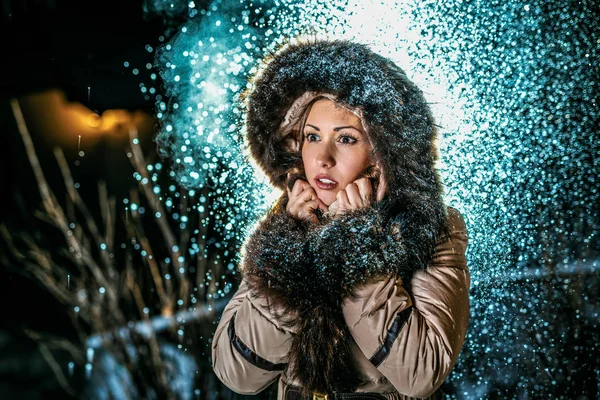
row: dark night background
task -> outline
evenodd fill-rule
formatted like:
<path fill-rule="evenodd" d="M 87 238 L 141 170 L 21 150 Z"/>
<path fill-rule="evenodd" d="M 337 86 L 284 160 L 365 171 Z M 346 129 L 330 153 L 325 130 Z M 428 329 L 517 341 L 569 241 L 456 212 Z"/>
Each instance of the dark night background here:
<path fill-rule="evenodd" d="M 40 197 L 10 106 L 10 97 L 23 99 L 47 90 L 58 89 L 65 93 L 68 101 L 80 103 L 99 114 L 110 109 L 119 109 L 153 115 L 154 98 L 144 98 L 137 83 L 149 74 L 145 68 L 140 68 L 141 74 L 136 78 L 123 64 L 126 59 L 133 65 L 142 66 L 153 61 L 154 54 L 145 50 L 146 45 L 157 46 L 159 36 L 166 34 L 168 28 L 159 17 L 152 19 L 144 15 L 143 2 L 138 0 L 90 2 L 86 1 L 69 1 L 1 0 L 1 8 L 0 137 L 0 224 L 5 223 L 12 232 L 30 226 L 36 218 L 32 210 L 39 208 Z M 0 267 L 0 294 L 3 308 L 0 326 L 0 399 L 67 398 L 51 369 L 41 356 L 36 342 L 24 334 L 24 328 L 60 337 L 73 337 L 75 333 L 63 306 L 34 280 Z M 81 147 L 87 154 L 81 161 L 81 168 L 73 171 L 82 182 L 106 181 L 110 192 L 122 198 L 134 183 L 131 167 L 124 156 L 126 135 L 117 133 L 100 137 L 82 138 Z M 29 129 L 46 177 L 62 197 L 60 186 L 61 179 L 52 151 L 53 146 L 62 146 L 68 161 L 77 158 L 78 135 L 70 136 L 45 134 L 43 130 Z M 42 109 L 23 105 L 24 118 L 47 118 Z M 95 186 L 82 184 L 81 191 L 83 199 L 93 201 Z M 151 135 L 140 139 L 150 153 L 154 148 Z"/>

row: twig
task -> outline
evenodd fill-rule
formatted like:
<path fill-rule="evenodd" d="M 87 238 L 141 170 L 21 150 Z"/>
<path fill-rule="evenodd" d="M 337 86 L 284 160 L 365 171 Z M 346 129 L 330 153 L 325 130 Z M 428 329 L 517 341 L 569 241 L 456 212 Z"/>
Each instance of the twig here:
<path fill-rule="evenodd" d="M 179 271 L 186 263 L 181 261 L 191 236 L 187 229 L 176 230 L 172 227 L 164 206 L 149 184 L 139 183 L 137 190 L 131 192 L 131 199 L 139 204 L 140 193 L 146 198 L 149 208 L 163 217 L 152 219 L 158 226 L 162 244 L 172 261 L 168 264 L 163 259 L 164 251 L 159 258 L 152 250 L 152 244 L 144 231 L 145 225 L 139 212 L 126 213 L 123 221 L 128 234 L 139 243 L 149 256 L 141 260 L 148 268 L 140 268 L 142 278 L 146 278 L 149 270 L 158 297 L 162 306 L 161 315 L 151 317 L 145 312 L 144 295 L 152 296 L 148 304 L 155 304 L 156 297 L 141 290 L 147 288 L 137 281 L 130 250 L 126 250 L 124 272 L 117 271 L 114 250 L 117 227 L 116 199 L 108 195 L 106 183 L 98 183 L 101 218 L 98 223 L 75 188 L 72 175 L 63 153 L 58 147 L 54 151 L 68 193 L 64 209 L 56 198 L 44 176 L 17 99 L 12 99 L 11 103 L 20 133 L 42 197 L 43 211 L 35 212 L 40 219 L 57 228 L 64 238 L 66 245 L 57 250 L 58 257 L 66 256 L 70 263 L 64 266 L 38 243 L 43 239 L 24 235 L 20 237 L 27 251 L 19 251 L 7 229 L 0 225 L 0 235 L 11 250 L 8 256 L 0 255 L 2 261 L 8 263 L 15 259 L 21 269 L 29 272 L 62 303 L 80 306 L 80 313 L 68 312 L 75 326 L 86 322 L 95 334 L 85 339 L 78 328 L 81 343 L 93 348 L 105 346 L 124 359 L 142 393 L 149 379 L 156 378 L 155 387 L 165 392 L 158 395 L 172 396 L 166 377 L 156 333 L 184 323 L 208 317 L 223 309 L 227 301 L 223 299 L 215 303 L 215 298 L 192 310 L 174 312 L 177 308 L 175 296 L 179 295 L 186 307 L 193 284 L 189 279 L 189 270 Z M 198 236 L 197 282 L 202 282 L 203 291 L 214 293 L 215 282 L 220 279 L 221 265 L 210 264 L 215 271 L 213 279 L 205 285 L 207 261 L 204 257 L 207 226 L 203 223 Z M 145 158 L 139 145 L 131 145 L 131 163 L 143 178 L 150 180 Z M 53 356 L 47 343 L 40 343 L 40 349 L 62 385 L 68 382 Z M 151 364 L 142 364 L 131 356 L 128 342 L 138 349 L 150 349 Z M 132 324 L 122 306 L 123 302 L 137 306 L 141 321 Z M 180 196 L 180 214 L 187 214 L 187 197 Z M 131 140 L 137 137 L 137 130 L 133 127 L 129 131 Z M 77 280 L 72 282 L 67 278 L 73 270 Z M 172 279 L 164 279 L 168 272 Z M 215 260 L 213 253 L 210 262 Z M 143 371 L 136 370 L 140 365 Z M 82 218 L 81 224 L 76 220 Z"/>
<path fill-rule="evenodd" d="M 183 304 L 181 305 L 184 309 L 187 305 L 189 300 L 189 281 L 186 274 L 190 272 L 185 268 L 183 272 L 180 272 L 181 268 L 181 263 L 179 268 L 177 268 L 176 275 L 180 284 L 179 289 L 179 298 L 183 300 Z M 185 229 L 181 231 L 179 246 L 179 249 L 184 249 L 188 245 L 190 237 L 189 229 Z M 188 204 L 188 200 L 186 196 L 180 193 L 180 199 L 179 214 L 181 220 L 181 215 L 188 215 L 187 208 Z M 188 224 L 192 222 L 188 218 Z M 188 226 L 186 223 L 186 227 Z"/>
<path fill-rule="evenodd" d="M 175 248 L 176 242 L 175 236 L 167 222 L 166 216 L 167 214 L 164 209 L 161 202 L 156 200 L 158 200 L 149 185 L 145 185 L 140 182 L 138 185 L 148 201 L 149 205 L 155 213 L 159 213 L 164 217 L 157 218 L 156 222 L 157 222 L 164 238 L 168 249 L 171 254 L 172 262 L 176 269 L 180 267 L 178 258 L 181 252 L 172 250 Z M 145 167 L 145 160 L 139 145 L 135 145 L 130 147 L 132 154 L 131 161 L 134 167 L 143 178 L 149 179 L 147 171 Z M 137 130 L 135 127 L 131 127 L 129 131 L 130 141 L 137 139 Z"/>
<path fill-rule="evenodd" d="M 35 152 L 34 146 L 28 131 L 22 112 L 19 101 L 18 99 L 14 98 L 11 101 L 11 105 L 15 118 L 19 132 L 23 140 L 26 149 L 26 153 L 32 168 L 40 189 L 42 201 L 44 204 L 45 208 L 50 208 L 51 198 L 50 191 L 40 166 L 39 160 Z"/>
<path fill-rule="evenodd" d="M 105 232 L 104 238 L 105 242 L 108 241 L 109 237 L 111 236 L 107 230 L 109 224 L 110 216 L 108 201 L 107 185 L 104 181 L 100 181 L 97 185 L 98 185 L 98 192 L 100 200 L 99 202 L 102 221 L 104 222 Z"/>
<path fill-rule="evenodd" d="M 165 284 L 165 282 L 162 278 L 167 272 L 165 267 L 161 263 L 162 276 L 151 248 L 143 229 L 143 225 L 140 220 L 138 211 L 132 211 L 131 216 L 135 223 L 127 226 L 128 231 L 130 231 L 131 236 L 135 236 L 140 243 L 143 249 L 149 256 L 142 259 L 148 264 L 164 312 L 172 314 L 173 310 L 172 288 L 171 283 L 168 279 Z M 136 197 L 136 193 L 132 191 L 130 195 L 132 200 L 139 201 Z"/>
<path fill-rule="evenodd" d="M 61 171 L 66 189 L 71 201 L 79 210 L 82 214 L 86 222 L 86 226 L 90 230 L 91 236 L 95 241 L 97 250 L 103 242 L 101 234 L 95 221 L 78 192 L 75 188 L 73 179 L 63 152 L 58 146 L 54 150 L 54 154 Z M 101 258 L 105 267 L 109 272 L 112 268 L 112 264 L 108 256 L 108 252 L 104 251 L 100 251 Z"/>
<path fill-rule="evenodd" d="M 114 280 L 118 278 L 117 274 L 110 256 L 114 251 L 114 236 L 115 214 L 116 202 L 114 198 L 108 196 L 106 183 L 102 181 L 98 183 L 98 189 L 100 200 L 100 206 L 102 218 L 104 225 L 104 230 L 105 234 L 103 239 L 106 249 L 102 250 L 109 262 L 107 263 L 111 266 L 108 271 L 110 278 Z"/>
<path fill-rule="evenodd" d="M 179 195 L 180 200 L 179 209 L 180 221 L 182 216 L 185 212 L 186 217 L 188 214 L 187 207 L 188 209 L 188 197 L 180 192 L 180 197 Z M 186 229 L 181 231 L 179 246 L 180 249 L 186 248 L 184 247 L 188 245 L 188 243 L 190 236 L 189 229 Z M 192 221 L 188 220 L 188 224 Z"/>
<path fill-rule="evenodd" d="M 48 215 L 48 221 L 62 232 L 70 248 L 74 250 L 76 256 L 72 259 L 78 267 L 86 266 L 99 284 L 105 288 L 109 301 L 109 306 L 112 311 L 112 315 L 116 317 L 120 324 L 123 324 L 125 320 L 118 306 L 118 299 L 101 270 L 86 247 L 78 241 L 69 227 L 69 224 L 63 210 L 58 203 L 44 176 L 38 159 L 18 101 L 17 99 L 11 99 L 11 104 L 20 134 L 26 148 L 26 152 L 38 184 L 42 198 L 43 205 L 45 210 Z M 93 224 L 93 220 L 89 221 Z"/>
<path fill-rule="evenodd" d="M 199 232 L 197 236 L 197 242 L 200 250 L 196 253 L 197 260 L 196 269 L 197 267 L 196 276 L 196 287 L 200 288 L 199 291 L 199 295 L 202 300 L 204 300 L 206 296 L 207 290 L 204 284 L 205 275 L 207 266 L 207 259 L 204 254 L 206 249 L 206 238 L 208 231 L 208 224 L 203 224 L 201 221 L 201 217 L 199 217 L 198 226 L 199 224 Z"/>
<path fill-rule="evenodd" d="M 42 335 L 41 333 L 26 328 L 22 331 L 33 340 L 37 342 L 44 342 L 45 346 L 49 349 L 59 349 L 63 350 L 68 351 L 71 356 L 79 363 L 84 362 L 84 358 L 80 347 L 76 346 L 70 341 L 63 338 L 52 336 L 46 333 Z"/>
<path fill-rule="evenodd" d="M 106 240 L 107 248 L 110 252 L 114 252 L 114 239 L 115 235 L 116 215 L 116 200 L 114 196 L 108 197 L 108 218 L 106 222 L 105 228 L 107 233 L 106 234 Z"/>
<path fill-rule="evenodd" d="M 151 358 L 161 384 L 163 388 L 168 388 L 168 384 L 164 369 L 162 366 L 160 355 L 160 350 L 155 333 L 152 329 L 149 329 L 146 335 L 145 335 L 149 343 Z M 146 322 L 150 321 L 148 315 L 142 311 L 145 306 L 143 300 L 140 288 L 132 279 L 130 282 L 130 289 L 137 305 L 141 312 L 142 317 Z"/>
<path fill-rule="evenodd" d="M 59 383 L 64 390 L 72 396 L 76 398 L 76 393 L 74 389 L 70 386 L 61 368 L 52 354 L 48 349 L 42 342 L 38 341 L 40 352 L 54 373 Z"/>
<path fill-rule="evenodd" d="M 49 262 L 45 257 L 43 253 L 32 252 L 38 264 L 31 263 L 25 255 L 18 251 L 17 247 L 13 241 L 7 229 L 4 225 L 0 225 L 0 235 L 7 245 L 8 250 L 22 267 L 31 273 L 41 282 L 46 282 L 45 286 L 62 304 L 67 303 L 70 299 L 69 293 L 55 284 L 55 280 L 51 273 L 53 272 Z M 15 270 L 19 270 L 16 266 Z M 10 261 L 6 260 L 7 264 Z M 32 242 L 31 239 L 27 240 Z"/>

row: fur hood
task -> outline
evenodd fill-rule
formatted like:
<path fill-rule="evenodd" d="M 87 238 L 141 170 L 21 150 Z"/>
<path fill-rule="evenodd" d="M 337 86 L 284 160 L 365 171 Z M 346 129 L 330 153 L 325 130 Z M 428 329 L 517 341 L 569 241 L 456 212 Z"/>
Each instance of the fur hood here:
<path fill-rule="evenodd" d="M 314 224 L 295 220 L 285 210 L 287 199 L 285 194 L 273 210 L 257 225 L 245 244 L 241 271 L 255 295 L 268 297 L 281 321 L 297 327 L 289 357 L 290 373 L 301 381 L 306 392 L 352 392 L 358 386 L 359 374 L 354 369 L 350 353 L 351 339 L 341 311 L 341 304 L 358 285 L 382 275 L 392 274 L 408 282 L 412 273 L 428 266 L 437 240 L 447 232 L 446 208 L 443 203 L 441 182 L 434 166 L 436 151 L 434 144 L 436 130 L 429 107 L 420 90 L 396 64 L 372 51 L 365 45 L 342 40 L 313 40 L 286 44 L 265 60 L 242 99 L 245 110 L 245 139 L 251 155 L 276 187 L 285 190 L 287 173 L 300 163 L 297 121 L 309 99 L 318 93 L 332 97 L 360 115 L 374 150 L 374 157 L 387 183 L 386 198 L 369 209 L 357 210 L 335 220 Z"/>
<path fill-rule="evenodd" d="M 436 129 L 429 107 L 420 90 L 396 64 L 372 51 L 365 45 L 339 40 L 330 41 L 314 40 L 302 42 L 289 43 L 265 60 L 252 82 L 252 86 L 244 95 L 246 139 L 251 155 L 276 187 L 283 189 L 287 172 L 297 163 L 299 155 L 291 133 L 284 129 L 286 116 L 293 105 L 297 108 L 303 108 L 296 101 L 308 93 L 325 93 L 333 95 L 343 104 L 361 110 L 363 119 L 367 125 L 369 138 L 374 149 L 376 159 L 384 173 L 388 185 L 389 197 L 395 197 L 402 203 L 440 201 L 441 184 L 433 165 L 437 156 L 434 144 Z"/>

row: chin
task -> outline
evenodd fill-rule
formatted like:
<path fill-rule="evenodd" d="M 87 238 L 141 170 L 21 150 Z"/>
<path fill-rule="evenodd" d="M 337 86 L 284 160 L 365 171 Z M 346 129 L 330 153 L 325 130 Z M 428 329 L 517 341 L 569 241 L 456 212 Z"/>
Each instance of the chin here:
<path fill-rule="evenodd" d="M 336 196 L 337 192 L 335 193 L 330 192 L 332 191 L 322 191 L 320 190 L 316 192 L 319 198 L 325 205 L 329 207 L 335 200 L 336 202 Z"/>

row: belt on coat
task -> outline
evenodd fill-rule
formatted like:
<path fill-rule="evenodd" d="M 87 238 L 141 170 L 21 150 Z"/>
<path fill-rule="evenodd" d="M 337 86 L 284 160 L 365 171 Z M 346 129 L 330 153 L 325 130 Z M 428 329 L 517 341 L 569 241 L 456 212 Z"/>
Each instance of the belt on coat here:
<path fill-rule="evenodd" d="M 387 400 L 387 398 L 381 394 L 372 392 L 339 393 L 326 394 L 315 392 L 309 397 L 303 396 L 301 393 L 299 388 L 291 385 L 287 385 L 285 391 L 284 399 L 287 400 Z"/>
<path fill-rule="evenodd" d="M 327 394 L 315 392 L 309 397 L 303 396 L 299 388 L 292 385 L 287 385 L 285 389 L 284 400 L 388 400 L 388 397 L 380 393 L 370 392 L 339 393 L 337 392 Z M 427 398 L 428 400 L 441 399 L 441 391 L 437 391 L 433 395 Z M 405 398 L 402 396 L 398 396 L 398 398 Z"/>

